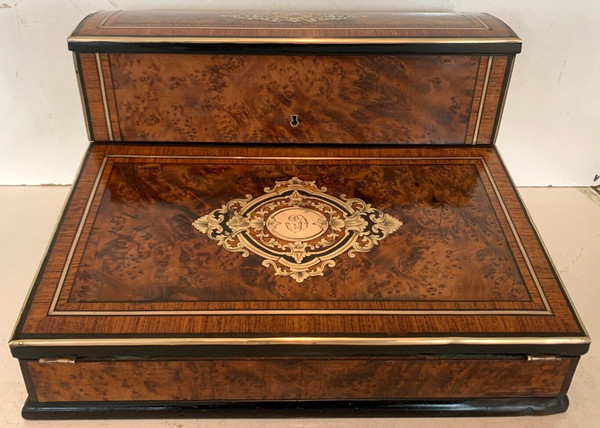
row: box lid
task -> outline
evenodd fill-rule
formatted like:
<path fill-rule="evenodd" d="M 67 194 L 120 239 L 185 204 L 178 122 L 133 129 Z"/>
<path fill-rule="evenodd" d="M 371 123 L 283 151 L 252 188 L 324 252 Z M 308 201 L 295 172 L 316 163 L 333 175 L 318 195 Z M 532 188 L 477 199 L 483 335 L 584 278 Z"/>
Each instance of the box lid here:
<path fill-rule="evenodd" d="M 141 11 L 103 11 L 88 16 L 77 28 L 69 39 L 69 49 L 79 52 L 152 52 L 160 51 L 229 52 L 242 51 L 246 53 L 264 52 L 309 53 L 467 53 L 503 54 L 520 52 L 521 42 L 514 32 L 503 22 L 487 14 L 367 12 L 288 13 L 282 14 L 249 12 L 245 13 L 189 11 Z"/>
<path fill-rule="evenodd" d="M 590 342 L 494 148 L 278 147 L 97 144 L 92 145 L 11 341 L 12 354 L 20 358 L 59 357 L 278 355 L 358 355 L 484 353 L 554 353 L 572 356 L 586 352 Z"/>

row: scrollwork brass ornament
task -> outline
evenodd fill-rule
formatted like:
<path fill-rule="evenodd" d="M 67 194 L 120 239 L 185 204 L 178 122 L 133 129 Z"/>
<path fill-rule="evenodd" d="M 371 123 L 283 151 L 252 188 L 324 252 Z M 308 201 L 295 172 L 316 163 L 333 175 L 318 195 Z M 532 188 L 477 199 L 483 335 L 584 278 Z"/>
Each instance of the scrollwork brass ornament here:
<path fill-rule="evenodd" d="M 230 252 L 239 252 L 246 258 L 251 252 L 263 258 L 262 266 L 273 268 L 276 276 L 290 276 L 299 283 L 312 276 L 322 276 L 325 268 L 336 266 L 334 258 L 344 253 L 352 259 L 357 252 L 369 252 L 382 240 L 399 229 L 403 223 L 394 217 L 375 208 L 359 198 L 349 198 L 342 193 L 339 198 L 327 194 L 325 187 L 318 188 L 314 181 L 305 181 L 294 177 L 286 181 L 276 181 L 273 188 L 266 187 L 263 195 L 255 198 L 251 195 L 232 200 L 194 221 L 193 226 Z"/>
<path fill-rule="evenodd" d="M 235 13 L 237 14 L 223 15 L 227 17 L 233 17 L 237 19 L 260 21 L 275 23 L 291 23 L 295 24 L 300 23 L 315 23 L 325 21 L 339 21 L 351 19 L 356 17 L 355 15 L 343 14 L 335 14 L 331 13 L 325 14 L 302 14 L 298 13 L 292 14 L 263 13 L 264 14 L 256 13 Z"/>

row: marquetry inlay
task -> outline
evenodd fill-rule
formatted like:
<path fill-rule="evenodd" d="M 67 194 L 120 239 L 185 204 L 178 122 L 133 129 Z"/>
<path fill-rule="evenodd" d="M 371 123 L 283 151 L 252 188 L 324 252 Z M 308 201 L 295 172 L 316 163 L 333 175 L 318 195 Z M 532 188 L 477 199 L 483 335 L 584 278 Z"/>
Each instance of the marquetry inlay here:
<path fill-rule="evenodd" d="M 294 177 L 286 181 L 276 181 L 273 188 L 264 188 L 264 194 L 256 198 L 250 195 L 230 201 L 193 222 L 193 226 L 229 251 L 241 253 L 244 258 L 253 253 L 263 258 L 262 266 L 273 268 L 276 276 L 290 276 L 299 283 L 312 276 L 322 276 L 325 267 L 335 267 L 334 258 L 345 253 L 352 259 L 357 252 L 369 252 L 382 240 L 402 226 L 402 222 L 394 217 L 379 210 L 359 198 L 350 198 L 343 194 L 339 198 L 327 194 L 327 187 L 318 188 L 314 181 L 305 181 Z"/>
<path fill-rule="evenodd" d="M 226 18 L 231 17 L 239 19 L 270 22 L 273 23 L 314 23 L 324 21 L 341 21 L 355 18 L 361 16 L 346 14 L 285 14 L 265 13 L 261 14 L 255 13 L 234 13 L 236 14 L 221 15 Z"/>

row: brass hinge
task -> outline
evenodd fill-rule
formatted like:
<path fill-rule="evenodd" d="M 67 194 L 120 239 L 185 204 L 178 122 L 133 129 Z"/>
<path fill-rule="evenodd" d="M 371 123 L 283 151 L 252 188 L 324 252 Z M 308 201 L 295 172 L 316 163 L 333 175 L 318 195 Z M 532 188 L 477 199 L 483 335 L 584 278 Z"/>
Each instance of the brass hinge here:
<path fill-rule="evenodd" d="M 532 355 L 527 355 L 527 361 L 554 361 L 561 360 L 561 356 L 542 354 L 530 354 Z"/>
<path fill-rule="evenodd" d="M 38 361 L 39 364 L 70 364 L 75 365 L 76 363 L 76 359 L 74 358 L 40 358 Z"/>

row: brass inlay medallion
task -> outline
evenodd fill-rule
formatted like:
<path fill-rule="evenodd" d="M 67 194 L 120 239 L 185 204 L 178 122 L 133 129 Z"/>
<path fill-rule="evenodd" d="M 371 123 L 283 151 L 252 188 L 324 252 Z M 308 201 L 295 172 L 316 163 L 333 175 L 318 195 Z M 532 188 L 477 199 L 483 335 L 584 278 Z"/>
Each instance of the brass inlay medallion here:
<path fill-rule="evenodd" d="M 191 225 L 231 252 L 240 252 L 244 258 L 252 253 L 264 258 L 262 266 L 274 268 L 276 276 L 290 276 L 299 283 L 311 276 L 322 276 L 324 268 L 336 266 L 334 258 L 346 252 L 351 259 L 358 252 L 368 252 L 382 240 L 402 226 L 402 221 L 375 208 L 361 199 L 347 197 L 342 193 L 339 198 L 327 194 L 325 187 L 318 188 L 314 181 L 305 181 L 294 177 L 286 181 L 276 181 L 273 188 L 265 187 L 264 194 L 254 199 L 251 195 L 229 201 L 221 207 L 197 219 Z"/>

